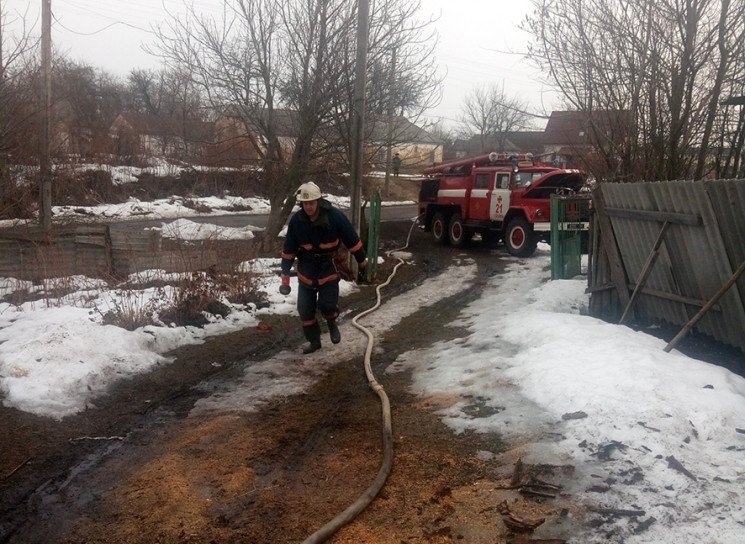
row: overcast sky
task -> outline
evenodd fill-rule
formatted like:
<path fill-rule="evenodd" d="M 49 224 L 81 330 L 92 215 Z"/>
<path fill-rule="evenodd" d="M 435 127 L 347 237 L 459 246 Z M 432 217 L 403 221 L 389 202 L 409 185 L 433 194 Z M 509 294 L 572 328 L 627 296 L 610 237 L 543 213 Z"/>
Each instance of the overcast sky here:
<path fill-rule="evenodd" d="M 502 84 L 508 97 L 516 96 L 534 111 L 549 111 L 557 106 L 556 100 L 539 81 L 539 74 L 527 65 L 520 55 L 509 51 L 525 52 L 526 34 L 518 30 L 518 26 L 532 7 L 531 0 L 512 0 L 508 2 L 485 2 L 481 0 L 421 0 L 422 18 L 436 17 L 440 39 L 438 60 L 442 73 L 446 75 L 442 101 L 439 107 L 428 113 L 434 118 L 442 118 L 452 124 L 457 118 L 465 96 L 477 85 Z M 167 12 L 176 12 L 183 9 L 184 0 L 52 0 L 54 46 L 76 60 L 84 61 L 123 77 L 133 68 L 156 68 L 159 61 L 143 51 L 141 45 L 152 41 L 151 26 L 164 19 Z M 11 23 L 28 10 L 27 21 L 34 23 L 39 31 L 41 0 L 2 0 L 1 6 L 7 21 Z M 219 15 L 222 0 L 188 0 L 202 13 Z M 538 128 L 542 128 L 546 121 L 537 120 Z M 5 31 L 17 29 L 17 25 L 10 25 Z"/>

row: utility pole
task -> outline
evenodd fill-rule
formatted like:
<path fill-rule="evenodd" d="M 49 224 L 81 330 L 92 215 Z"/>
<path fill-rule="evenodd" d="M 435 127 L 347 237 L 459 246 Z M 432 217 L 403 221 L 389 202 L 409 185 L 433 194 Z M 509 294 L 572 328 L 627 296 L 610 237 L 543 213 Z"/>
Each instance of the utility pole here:
<path fill-rule="evenodd" d="M 3 50 L 3 19 L 2 0 L 0 0 L 0 209 L 2 209 L 10 196 L 9 179 L 6 175 L 6 157 L 4 149 L 5 145 L 3 138 L 6 127 L 5 109 L 6 107 L 4 102 L 5 94 L 4 90 L 5 80 Z"/>
<path fill-rule="evenodd" d="M 351 220 L 356 230 L 360 232 L 361 214 L 361 192 L 364 155 L 364 128 L 365 106 L 366 76 L 366 63 L 368 46 L 369 0 L 358 0 L 358 12 L 357 45 L 355 73 L 353 119 L 352 154 L 352 165 Z"/>
<path fill-rule="evenodd" d="M 388 119 L 387 132 L 386 167 L 384 189 L 385 197 L 389 196 L 390 188 L 390 181 L 392 154 L 393 126 L 394 106 L 394 94 L 396 90 L 395 82 L 396 78 L 397 48 L 394 46 L 392 53 L 391 66 L 388 87 L 389 91 L 387 115 Z"/>
<path fill-rule="evenodd" d="M 0 0 L 0 78 L 4 77 L 3 49 L 2 45 L 3 43 L 2 37 L 3 17 L 2 4 L 2 0 Z"/>
<path fill-rule="evenodd" d="M 41 184 L 40 188 L 39 219 L 40 225 L 47 231 L 51 226 L 51 189 L 52 179 L 50 153 L 51 95 L 51 0 L 42 0 L 42 44 L 41 60 L 42 76 L 41 99 L 41 118 L 39 160 Z"/>

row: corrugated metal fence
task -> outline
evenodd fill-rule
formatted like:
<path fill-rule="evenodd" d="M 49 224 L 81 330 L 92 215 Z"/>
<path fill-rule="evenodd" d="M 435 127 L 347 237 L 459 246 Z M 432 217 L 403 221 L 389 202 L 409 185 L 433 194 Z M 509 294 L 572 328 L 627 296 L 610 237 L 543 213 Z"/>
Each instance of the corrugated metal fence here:
<path fill-rule="evenodd" d="M 718 181 L 688 181 L 623 184 L 600 184 L 593 193 L 594 213 L 588 275 L 591 314 L 610 321 L 625 322 L 632 319 L 645 323 L 663 322 L 681 327 L 681 332 L 665 349 L 671 349 L 679 338 L 692 329 L 745 351 L 745 203 L 745 180 L 722 180 Z"/>

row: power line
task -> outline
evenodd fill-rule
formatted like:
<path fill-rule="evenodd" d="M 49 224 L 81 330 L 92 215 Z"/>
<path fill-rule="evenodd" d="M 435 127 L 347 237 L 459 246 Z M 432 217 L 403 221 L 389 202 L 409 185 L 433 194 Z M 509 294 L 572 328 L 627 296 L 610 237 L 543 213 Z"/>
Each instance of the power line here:
<path fill-rule="evenodd" d="M 139 19 L 151 20 L 164 18 L 171 14 L 185 14 L 193 8 L 196 13 L 222 13 L 223 0 L 205 0 L 201 1 L 191 0 L 187 2 L 183 0 L 167 0 L 140 2 L 134 1 L 108 1 L 104 4 L 98 0 L 71 0 L 65 3 L 66 10 L 70 10 L 116 21 Z"/>
<path fill-rule="evenodd" d="M 102 18 L 114 21 L 120 21 L 126 19 L 143 19 L 148 20 L 162 15 L 164 11 L 156 2 L 140 2 L 132 1 L 124 2 L 108 1 L 104 3 L 95 0 L 91 1 L 83 0 L 69 0 L 64 5 L 64 12 L 78 13 L 98 18 Z"/>
<path fill-rule="evenodd" d="M 57 17 L 53 15 L 53 18 L 57 26 L 58 26 L 70 33 L 80 36 L 91 36 L 99 34 L 110 28 L 120 25 L 145 32 L 155 34 L 151 30 L 140 27 L 121 21 L 115 21 L 97 30 L 90 32 L 82 32 L 71 29 L 62 23 Z"/>
<path fill-rule="evenodd" d="M 77 30 L 62 22 L 63 15 L 57 16 L 58 12 L 53 14 L 55 24 L 69 33 L 80 36 L 93 36 L 119 25 L 151 34 L 156 34 L 151 29 L 127 20 L 132 20 L 133 13 L 138 18 L 144 18 L 150 21 L 158 19 L 164 19 L 170 14 L 179 14 L 186 13 L 187 5 L 181 0 L 161 1 L 159 6 L 152 2 L 116 2 L 103 4 L 98 0 L 78 0 L 65 4 L 65 13 L 76 13 L 88 16 L 92 18 L 108 20 L 113 22 L 92 31 Z M 196 12 L 219 12 L 224 0 L 207 0 L 200 2 L 192 2 L 189 6 L 194 8 Z"/>

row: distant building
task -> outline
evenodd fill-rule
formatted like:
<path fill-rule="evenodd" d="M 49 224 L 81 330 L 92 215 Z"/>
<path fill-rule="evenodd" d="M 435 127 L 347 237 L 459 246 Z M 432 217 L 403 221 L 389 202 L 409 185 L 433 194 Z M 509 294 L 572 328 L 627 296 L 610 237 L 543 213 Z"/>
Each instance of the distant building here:
<path fill-rule="evenodd" d="M 121 156 L 145 154 L 175 158 L 182 160 L 201 160 L 214 140 L 214 124 L 196 119 L 185 118 L 174 115 L 157 115 L 128 112 L 118 115 L 109 129 L 109 136 L 112 141 L 114 153 Z"/>
<path fill-rule="evenodd" d="M 443 162 L 489 153 L 493 151 L 500 152 L 532 153 L 536 160 L 557 164 L 563 167 L 587 169 L 595 161 L 599 161 L 601 145 L 611 142 L 613 138 L 625 137 L 628 112 L 612 111 L 598 111 L 589 116 L 585 112 L 573 111 L 553 111 L 544 131 L 517 131 L 486 135 L 475 135 L 466 139 L 457 139 L 444 145 Z"/>
<path fill-rule="evenodd" d="M 385 166 L 388 142 L 391 146 L 391 155 L 399 154 L 402 160 L 402 170 L 410 169 L 418 170 L 442 159 L 443 143 L 428 132 L 400 116 L 395 116 L 389 125 L 385 116 L 365 126 L 365 156 L 374 168 Z M 217 120 L 215 130 L 216 134 L 214 155 L 223 163 L 258 160 L 260 153 L 264 148 L 265 144 L 259 130 L 247 126 L 240 116 L 236 114 L 223 116 Z M 293 150 L 297 134 L 297 113 L 287 110 L 274 110 L 277 134 L 284 152 L 288 155 Z M 347 144 L 340 140 L 339 133 L 328 127 L 318 130 L 317 137 L 329 151 L 329 160 L 326 166 L 331 168 L 335 162 L 342 169 L 346 163 Z"/>
<path fill-rule="evenodd" d="M 625 137 L 629 113 L 617 110 L 603 110 L 589 113 L 578 111 L 553 111 L 545 128 L 543 139 L 544 153 L 557 161 L 562 167 L 588 169 L 588 165 L 598 160 L 599 150 L 615 139 Z"/>
<path fill-rule="evenodd" d="M 542 142 L 544 133 L 536 131 L 513 131 L 504 133 L 485 135 L 484 136 L 476 135 L 468 139 L 456 139 L 444 149 L 444 160 L 447 161 L 489 153 L 493 151 L 502 152 L 531 153 L 535 156 L 541 155 L 543 151 Z"/>
<path fill-rule="evenodd" d="M 147 154 L 201 162 L 207 164 L 230 166 L 241 166 L 259 161 L 267 147 L 262 133 L 253 122 L 247 122 L 237 111 L 219 117 L 213 124 L 193 119 L 183 119 L 177 116 L 161 116 L 128 112 L 119 114 L 109 128 L 109 135 L 114 154 L 121 156 Z M 397 115 L 390 124 L 385 117 L 366 126 L 365 155 L 375 168 L 385 164 L 387 148 L 390 142 L 392 154 L 399 153 L 402 160 L 401 170 L 418 170 L 442 160 L 443 143 L 427 131 Z M 274 128 L 283 151 L 288 156 L 293 152 L 298 132 L 298 114 L 289 110 L 274 110 Z M 334 130 L 323 128 L 318 131 L 317 136 L 320 144 L 330 151 L 327 166 L 338 161 L 339 167 L 344 169 L 348 147 Z"/>
<path fill-rule="evenodd" d="M 375 121 L 367 131 L 366 144 L 366 156 L 372 156 L 372 162 L 384 167 L 387 159 L 388 144 L 390 141 L 391 157 L 398 153 L 401 160 L 401 171 L 419 171 L 426 167 L 443 161 L 443 141 L 424 129 L 418 126 L 401 116 L 395 116 L 390 119 L 386 116 L 382 116 Z"/>

